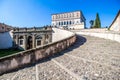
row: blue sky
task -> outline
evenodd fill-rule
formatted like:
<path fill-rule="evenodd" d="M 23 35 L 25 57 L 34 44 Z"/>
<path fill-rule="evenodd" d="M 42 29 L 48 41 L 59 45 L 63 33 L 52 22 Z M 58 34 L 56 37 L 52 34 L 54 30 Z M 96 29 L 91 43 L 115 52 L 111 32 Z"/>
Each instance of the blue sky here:
<path fill-rule="evenodd" d="M 120 8 L 120 0 L 0 0 L 0 21 L 1 23 L 5 23 L 9 25 L 21 27 L 30 27 L 37 26 L 37 27 L 46 25 L 50 25 L 51 23 L 51 14 L 63 12 L 66 12 L 80 10 L 82 11 L 86 19 L 87 28 L 88 27 L 90 26 L 89 22 L 90 20 L 94 20 L 96 16 L 97 11 L 98 12 L 100 17 L 101 23 L 101 24 L 103 27 L 108 26 L 111 24 L 117 13 Z"/>

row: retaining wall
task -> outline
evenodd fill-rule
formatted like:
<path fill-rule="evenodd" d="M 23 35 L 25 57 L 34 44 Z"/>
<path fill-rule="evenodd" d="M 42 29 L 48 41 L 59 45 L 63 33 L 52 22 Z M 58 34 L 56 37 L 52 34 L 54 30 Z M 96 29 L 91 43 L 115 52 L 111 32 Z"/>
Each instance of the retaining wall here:
<path fill-rule="evenodd" d="M 120 33 L 116 32 L 109 31 L 104 29 L 95 29 L 91 30 L 93 29 L 87 29 L 89 30 L 85 30 L 77 32 L 75 33 L 79 34 L 92 36 L 101 38 L 108 39 L 115 41 L 120 42 Z"/>
<path fill-rule="evenodd" d="M 74 34 L 75 33 L 65 30 L 56 28 L 52 28 L 53 31 L 52 36 L 52 42 L 58 41 L 70 36 Z"/>
<path fill-rule="evenodd" d="M 35 63 L 40 60 L 46 58 L 50 56 L 58 53 L 59 52 L 60 52 L 65 49 L 72 45 L 76 40 L 76 38 L 75 34 L 72 34 L 70 35 L 65 38 L 61 40 L 56 41 L 40 47 L 38 48 L 28 50 L 24 51 L 11 55 L 1 58 L 0 59 L 0 74 L 2 74 L 9 71 L 20 68 L 21 67 L 25 67 L 26 65 Z"/>

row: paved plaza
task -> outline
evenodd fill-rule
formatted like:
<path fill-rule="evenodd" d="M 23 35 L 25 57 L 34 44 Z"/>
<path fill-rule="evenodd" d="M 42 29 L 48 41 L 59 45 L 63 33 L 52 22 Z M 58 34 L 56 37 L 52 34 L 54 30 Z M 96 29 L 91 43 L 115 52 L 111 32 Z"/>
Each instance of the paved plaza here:
<path fill-rule="evenodd" d="M 27 67 L 24 68 L 10 73 L 4 74 L 0 76 L 0 80 L 120 80 L 120 43 L 113 41 L 99 38 L 88 36 L 79 36 L 78 34 L 76 43 L 69 48 L 63 51 L 58 54 L 40 62 L 34 65 Z"/>

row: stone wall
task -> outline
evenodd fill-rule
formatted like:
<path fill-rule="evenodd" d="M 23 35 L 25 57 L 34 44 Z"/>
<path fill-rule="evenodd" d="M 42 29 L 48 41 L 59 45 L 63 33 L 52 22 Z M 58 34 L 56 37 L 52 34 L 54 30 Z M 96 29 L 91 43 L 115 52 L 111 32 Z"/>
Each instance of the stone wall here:
<path fill-rule="evenodd" d="M 67 48 L 73 44 L 76 40 L 76 38 L 75 34 L 70 34 L 72 35 L 68 36 L 65 38 L 61 40 L 47 44 L 48 45 L 41 46 L 41 47 L 28 50 L 24 51 L 8 56 L 1 58 L 0 59 L 0 74 L 2 74 L 9 71 L 14 70 L 15 70 L 21 67 L 25 67 L 26 65 L 35 63 L 40 60 L 44 58 L 46 58 L 52 55 L 56 54 L 61 51 Z"/>
<path fill-rule="evenodd" d="M 53 32 L 52 33 L 52 42 L 58 41 L 66 38 L 74 34 L 75 33 L 65 30 L 56 28 L 52 28 Z"/>
<path fill-rule="evenodd" d="M 83 30 L 76 32 L 78 34 L 87 35 L 101 38 L 108 39 L 115 41 L 120 42 L 120 33 L 118 32 L 109 31 L 106 29 L 85 29 L 87 30 Z"/>

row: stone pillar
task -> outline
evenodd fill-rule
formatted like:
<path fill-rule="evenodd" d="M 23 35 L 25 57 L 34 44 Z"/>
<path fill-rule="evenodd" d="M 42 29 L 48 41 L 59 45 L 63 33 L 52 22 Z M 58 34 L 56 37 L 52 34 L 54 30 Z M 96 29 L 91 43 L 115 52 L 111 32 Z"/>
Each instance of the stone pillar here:
<path fill-rule="evenodd" d="M 24 35 L 24 49 L 27 50 L 27 35 Z"/>
<path fill-rule="evenodd" d="M 52 42 L 52 33 L 49 33 L 49 37 L 48 40 L 49 38 L 49 43 Z"/>
<path fill-rule="evenodd" d="M 36 48 L 36 44 L 34 43 L 36 43 L 35 36 L 33 33 L 32 38 L 32 48 Z"/>
<path fill-rule="evenodd" d="M 44 33 L 41 45 L 44 45 L 45 43 L 45 35 Z"/>
<path fill-rule="evenodd" d="M 19 36 L 20 35 L 16 35 L 16 44 L 19 45 L 19 38 L 18 40 Z"/>

